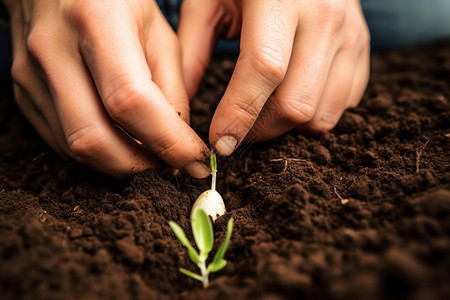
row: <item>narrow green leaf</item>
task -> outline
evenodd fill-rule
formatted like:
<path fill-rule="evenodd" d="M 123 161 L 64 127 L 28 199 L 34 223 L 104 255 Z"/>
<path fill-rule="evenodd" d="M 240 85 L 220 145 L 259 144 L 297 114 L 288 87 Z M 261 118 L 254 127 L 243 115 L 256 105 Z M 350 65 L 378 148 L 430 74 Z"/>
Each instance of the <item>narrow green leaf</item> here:
<path fill-rule="evenodd" d="M 217 173 L 217 162 L 216 155 L 214 149 L 211 149 L 210 156 L 210 164 L 212 173 Z"/>
<path fill-rule="evenodd" d="M 179 271 L 183 274 L 189 277 L 197 280 L 202 281 L 202 277 L 199 275 L 188 270 L 183 268 L 179 268 Z"/>
<path fill-rule="evenodd" d="M 193 262 L 197 264 L 201 262 L 202 261 L 199 255 L 192 246 L 187 248 L 188 254 L 190 258 Z"/>
<path fill-rule="evenodd" d="M 169 225 L 175 234 L 176 236 L 180 241 L 188 250 L 189 257 L 190 257 L 193 262 L 198 263 L 201 261 L 197 252 L 192 246 L 186 236 L 182 228 L 176 223 L 172 221 L 169 221 Z"/>
<path fill-rule="evenodd" d="M 227 230 L 226 237 L 222 244 L 219 248 L 215 255 L 213 261 L 210 263 L 215 265 L 220 264 L 221 259 L 222 261 L 228 247 L 232 232 L 233 226 L 233 218 L 230 218 L 227 224 Z"/>
<path fill-rule="evenodd" d="M 200 251 L 203 255 L 206 260 L 208 253 L 212 250 L 214 239 L 212 226 L 211 221 L 209 217 L 203 209 L 196 207 L 192 215 L 192 222 L 191 222 L 193 234 L 197 245 Z"/>
<path fill-rule="evenodd" d="M 227 261 L 223 259 L 216 262 L 212 262 L 208 267 L 208 271 L 212 273 L 217 272 L 224 268 L 227 264 Z"/>
<path fill-rule="evenodd" d="M 187 248 L 190 244 L 182 228 L 176 223 L 172 221 L 169 221 L 169 225 L 177 237 L 182 243 L 184 245 L 185 245 Z"/>

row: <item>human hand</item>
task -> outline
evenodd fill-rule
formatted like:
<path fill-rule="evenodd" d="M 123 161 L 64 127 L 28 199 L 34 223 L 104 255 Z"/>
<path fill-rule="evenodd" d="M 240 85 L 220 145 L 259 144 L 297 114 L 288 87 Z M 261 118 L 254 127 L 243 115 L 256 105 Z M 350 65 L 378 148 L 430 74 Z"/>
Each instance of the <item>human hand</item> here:
<path fill-rule="evenodd" d="M 208 161 L 208 148 L 189 126 L 189 106 L 181 71 L 181 53 L 178 39 L 162 15 L 154 1 L 92 0 L 36 0 L 22 1 L 4 0 L 11 17 L 14 59 L 12 73 L 17 103 L 38 132 L 54 149 L 105 173 L 117 176 L 165 165 L 163 161 L 173 167 L 185 170 L 195 177 L 207 177 L 211 171 L 204 162 Z"/>
<path fill-rule="evenodd" d="M 308 0 L 304 1 L 292 0 L 281 1 L 265 0 L 214 0 L 205 5 L 203 0 L 185 0 L 182 7 L 178 34 L 181 42 L 183 54 L 183 69 L 188 95 L 193 96 L 208 63 L 215 39 L 220 35 L 230 38 L 241 32 L 241 49 L 233 75 L 212 119 L 209 138 L 211 143 L 220 155 L 230 155 L 243 140 L 261 141 L 273 138 L 295 128 L 306 133 L 320 133 L 331 129 L 336 125 L 345 109 L 358 104 L 366 88 L 369 74 L 369 32 L 358 0 Z"/>

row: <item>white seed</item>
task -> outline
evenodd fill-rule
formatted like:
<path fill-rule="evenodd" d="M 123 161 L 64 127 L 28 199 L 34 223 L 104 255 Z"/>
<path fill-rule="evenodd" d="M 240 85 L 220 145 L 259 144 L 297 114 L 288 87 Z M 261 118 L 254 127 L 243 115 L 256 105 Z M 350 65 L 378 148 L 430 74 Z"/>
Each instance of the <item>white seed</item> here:
<path fill-rule="evenodd" d="M 193 204 L 192 211 L 197 207 L 202 208 L 212 219 L 214 221 L 221 215 L 225 214 L 226 210 L 225 205 L 221 196 L 217 191 L 207 190 L 200 195 Z"/>

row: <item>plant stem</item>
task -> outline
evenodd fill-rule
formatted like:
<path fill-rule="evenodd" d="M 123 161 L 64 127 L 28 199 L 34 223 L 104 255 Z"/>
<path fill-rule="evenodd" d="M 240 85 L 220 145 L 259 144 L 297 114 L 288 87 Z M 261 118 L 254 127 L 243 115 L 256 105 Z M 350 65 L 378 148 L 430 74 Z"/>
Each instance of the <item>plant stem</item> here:
<path fill-rule="evenodd" d="M 214 191 L 216 190 L 216 174 L 217 174 L 216 172 L 212 172 L 211 174 L 212 176 L 211 186 L 211 190 Z"/>
<path fill-rule="evenodd" d="M 211 186 L 211 190 L 214 191 L 216 190 L 216 182 L 217 164 L 216 155 L 213 149 L 211 149 L 210 159 L 211 171 L 212 179 Z"/>
<path fill-rule="evenodd" d="M 209 277 L 209 272 L 207 270 L 205 261 L 203 261 L 197 264 L 201 272 L 201 274 L 203 286 L 205 289 L 209 284 L 209 280 L 208 275 Z"/>

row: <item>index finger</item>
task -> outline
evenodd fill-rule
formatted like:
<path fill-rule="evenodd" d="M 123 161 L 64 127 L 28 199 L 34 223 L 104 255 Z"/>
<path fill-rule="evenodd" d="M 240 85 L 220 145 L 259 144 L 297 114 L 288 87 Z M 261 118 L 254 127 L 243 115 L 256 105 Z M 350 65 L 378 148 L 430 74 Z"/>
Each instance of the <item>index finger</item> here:
<path fill-rule="evenodd" d="M 89 27 L 87 31 L 87 37 L 81 47 L 81 51 L 95 82 L 101 99 L 109 116 L 138 139 L 153 152 L 163 160 L 174 167 L 185 170 L 195 177 L 205 177 L 209 175 L 210 169 L 205 163 L 209 150 L 203 142 L 191 128 L 183 121 L 155 83 L 151 80 L 152 75 L 147 63 L 141 39 L 143 30 L 135 16 L 128 11 L 111 9 L 104 17 L 100 26 Z M 159 26 L 158 22 L 165 22 L 162 16 L 156 12 L 147 16 L 152 17 L 150 26 Z M 173 76 L 182 80 L 180 65 L 179 71 L 175 68 L 174 72 L 179 72 L 179 76 Z"/>
<path fill-rule="evenodd" d="M 245 137 L 253 125 L 266 101 L 283 79 L 286 73 L 291 54 L 297 21 L 290 4 L 283 1 L 243 1 L 243 21 L 241 37 L 241 51 L 232 77 L 225 93 L 219 104 L 212 120 L 209 138 L 217 153 L 223 156 L 229 156 Z"/>

